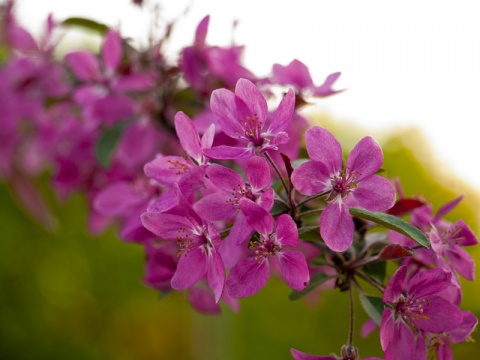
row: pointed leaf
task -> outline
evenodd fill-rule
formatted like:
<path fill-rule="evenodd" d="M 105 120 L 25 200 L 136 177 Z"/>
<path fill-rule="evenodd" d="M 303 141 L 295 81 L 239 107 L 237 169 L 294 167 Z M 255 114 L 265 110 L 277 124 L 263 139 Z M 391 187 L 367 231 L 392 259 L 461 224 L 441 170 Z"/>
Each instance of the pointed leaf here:
<path fill-rule="evenodd" d="M 120 122 L 109 128 L 105 130 L 96 144 L 95 149 L 96 158 L 102 166 L 107 168 L 109 167 L 112 155 L 121 137 L 125 131 L 132 122 L 129 120 L 127 121 Z"/>
<path fill-rule="evenodd" d="M 70 26 L 79 27 L 96 32 L 101 35 L 103 35 L 107 32 L 108 28 L 106 25 L 97 22 L 92 20 L 79 17 L 72 17 L 67 19 L 62 22 L 62 25 Z"/>
<path fill-rule="evenodd" d="M 372 320 L 374 320 L 376 324 L 380 326 L 381 322 L 382 314 L 384 310 L 384 306 L 385 306 L 383 302 L 380 298 L 376 297 L 368 296 L 360 294 L 360 300 L 363 307 Z"/>
<path fill-rule="evenodd" d="M 415 199 L 399 199 L 394 205 L 394 206 L 387 211 L 388 214 L 396 216 L 400 216 L 410 212 L 411 211 L 416 208 L 425 205 L 425 203 L 419 200 Z"/>
<path fill-rule="evenodd" d="M 414 251 L 414 250 L 408 247 L 405 247 L 398 244 L 389 244 L 381 251 L 379 255 L 378 254 L 379 259 L 386 260 L 398 259 L 400 258 L 407 257 L 413 255 Z"/>
<path fill-rule="evenodd" d="M 368 265 L 363 266 L 362 269 L 363 272 L 371 277 L 381 284 L 384 280 L 386 275 L 386 264 L 385 260 L 380 262 L 372 263 Z"/>
<path fill-rule="evenodd" d="M 422 246 L 426 248 L 430 248 L 430 244 L 428 240 L 424 234 L 417 228 L 401 219 L 394 216 L 383 213 L 375 212 L 371 212 L 363 209 L 357 208 L 350 208 L 350 213 L 354 216 L 367 220 L 371 221 L 384 226 L 390 229 L 398 232 L 410 238 Z"/>

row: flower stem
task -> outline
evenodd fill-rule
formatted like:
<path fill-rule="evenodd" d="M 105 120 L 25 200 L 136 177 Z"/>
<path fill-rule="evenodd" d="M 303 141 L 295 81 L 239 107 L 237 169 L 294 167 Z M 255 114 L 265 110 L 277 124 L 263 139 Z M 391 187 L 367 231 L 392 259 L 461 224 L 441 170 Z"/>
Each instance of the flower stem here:
<path fill-rule="evenodd" d="M 311 196 L 306 198 L 297 204 L 297 207 L 300 207 L 305 204 L 312 200 L 316 199 L 325 195 L 329 193 L 332 190 L 328 190 Z"/>
<path fill-rule="evenodd" d="M 308 211 L 302 212 L 299 214 L 298 215 L 299 219 L 300 218 L 304 216 L 307 216 L 313 214 L 320 213 L 325 209 L 312 209 L 314 210 L 310 210 Z"/>
<path fill-rule="evenodd" d="M 285 182 L 285 181 L 278 168 L 271 157 L 267 152 L 264 152 L 263 154 L 272 166 L 280 180 L 285 190 L 288 197 L 290 198 L 289 193 L 289 188 Z"/>
<path fill-rule="evenodd" d="M 353 342 L 354 322 L 354 302 L 353 291 L 352 280 L 350 277 L 349 281 L 350 309 L 350 325 L 348 341 L 348 348 L 353 348 Z"/>
<path fill-rule="evenodd" d="M 369 276 L 357 271 L 354 273 L 364 280 L 369 283 L 378 290 L 383 293 L 385 289 L 382 284 L 379 283 L 375 280 Z"/>

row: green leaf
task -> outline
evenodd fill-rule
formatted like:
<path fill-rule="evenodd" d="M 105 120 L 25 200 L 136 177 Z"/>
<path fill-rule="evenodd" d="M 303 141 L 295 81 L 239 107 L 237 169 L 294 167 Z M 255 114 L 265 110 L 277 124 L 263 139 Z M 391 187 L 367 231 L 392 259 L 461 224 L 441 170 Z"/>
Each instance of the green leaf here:
<path fill-rule="evenodd" d="M 109 128 L 104 131 L 97 143 L 95 149 L 95 153 L 98 161 L 102 166 L 106 168 L 110 166 L 111 157 L 122 135 L 131 123 L 131 119 L 126 121 L 120 122 Z"/>
<path fill-rule="evenodd" d="M 381 298 L 363 295 L 364 294 L 360 294 L 360 300 L 362 305 L 364 309 L 371 319 L 375 321 L 376 324 L 380 326 L 383 312 L 385 305 L 381 299 Z"/>
<path fill-rule="evenodd" d="M 428 240 L 424 234 L 417 228 L 401 219 L 394 216 L 383 213 L 377 212 L 371 212 L 363 209 L 355 208 L 349 208 L 351 215 L 380 224 L 390 229 L 398 232 L 410 238 L 422 246 L 426 248 L 430 248 L 430 244 Z"/>
<path fill-rule="evenodd" d="M 380 261 L 382 262 L 378 262 L 363 266 L 361 270 L 371 277 L 375 280 L 380 283 L 383 283 L 384 280 L 386 275 L 386 262 L 384 261 Z"/>
<path fill-rule="evenodd" d="M 298 300 L 302 298 L 317 287 L 322 284 L 328 280 L 332 278 L 332 276 L 330 276 L 320 271 L 315 274 L 310 278 L 310 282 L 308 287 L 305 289 L 301 291 L 292 290 L 292 291 L 289 295 L 289 299 L 292 300 Z"/>
<path fill-rule="evenodd" d="M 310 241 L 317 242 L 322 241 L 319 230 L 321 228 L 318 226 L 306 226 L 298 229 L 299 238 L 305 241 Z"/>
<path fill-rule="evenodd" d="M 78 17 L 72 17 L 67 19 L 62 22 L 62 25 L 69 26 L 79 27 L 96 32 L 101 35 L 103 35 L 107 32 L 108 28 L 109 27 L 105 25 L 89 19 Z"/>

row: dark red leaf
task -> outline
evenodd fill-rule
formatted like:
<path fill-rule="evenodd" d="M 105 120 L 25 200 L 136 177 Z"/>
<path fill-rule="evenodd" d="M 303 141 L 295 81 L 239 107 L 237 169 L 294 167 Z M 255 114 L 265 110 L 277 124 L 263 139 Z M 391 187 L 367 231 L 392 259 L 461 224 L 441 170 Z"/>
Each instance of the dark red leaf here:
<path fill-rule="evenodd" d="M 388 260 L 397 259 L 410 256 L 414 253 L 414 250 L 408 247 L 405 247 L 398 244 L 392 244 L 388 245 L 382 250 L 378 256 L 378 258 L 384 260 Z"/>
<path fill-rule="evenodd" d="M 406 198 L 408 199 L 402 199 L 398 200 L 392 208 L 387 211 L 388 214 L 396 216 L 400 216 L 405 214 L 413 210 L 414 209 L 419 207 L 425 205 L 425 203 L 419 200 L 415 199 L 410 199 Z"/>

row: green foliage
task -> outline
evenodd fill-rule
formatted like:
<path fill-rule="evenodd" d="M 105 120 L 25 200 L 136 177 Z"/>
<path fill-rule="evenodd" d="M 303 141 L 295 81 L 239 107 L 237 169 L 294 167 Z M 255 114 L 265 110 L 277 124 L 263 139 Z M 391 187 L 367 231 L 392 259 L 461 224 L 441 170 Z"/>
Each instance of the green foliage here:
<path fill-rule="evenodd" d="M 107 32 L 108 28 L 106 25 L 89 19 L 78 17 L 70 17 L 72 18 L 68 18 L 62 22 L 62 25 L 69 27 L 78 27 L 82 29 L 92 31 L 102 36 Z"/>
<path fill-rule="evenodd" d="M 363 294 L 360 294 L 360 301 L 364 309 L 371 319 L 375 321 L 376 324 L 380 326 L 382 314 L 384 309 L 384 304 L 381 299 L 377 297 L 367 296 Z"/>
<path fill-rule="evenodd" d="M 128 127 L 132 122 L 131 120 L 127 120 L 118 123 L 107 129 L 103 132 L 99 140 L 96 145 L 95 149 L 95 153 L 98 161 L 103 167 L 108 168 L 110 165 L 112 155 L 122 135 Z"/>

